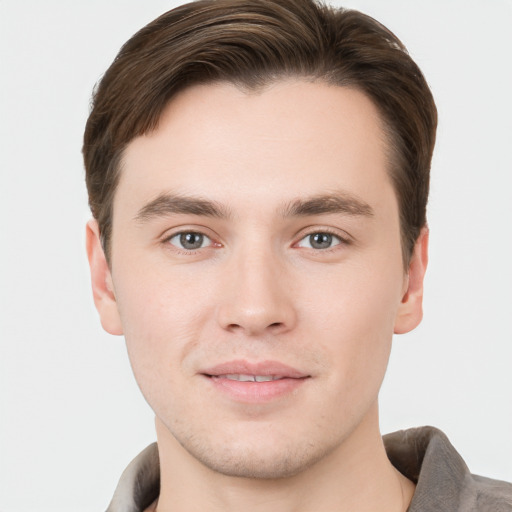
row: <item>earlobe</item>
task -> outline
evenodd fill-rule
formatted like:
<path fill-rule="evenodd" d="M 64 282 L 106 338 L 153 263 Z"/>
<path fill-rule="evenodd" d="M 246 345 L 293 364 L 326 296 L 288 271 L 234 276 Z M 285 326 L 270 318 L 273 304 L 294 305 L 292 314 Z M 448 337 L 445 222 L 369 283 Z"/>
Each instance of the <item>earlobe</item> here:
<path fill-rule="evenodd" d="M 406 333 L 414 329 L 421 321 L 423 314 L 422 304 L 423 296 L 423 283 L 428 261 L 428 228 L 424 227 L 421 231 L 415 245 L 409 266 L 407 280 L 407 288 L 398 309 L 394 329 L 394 334 L 401 334 Z"/>
<path fill-rule="evenodd" d="M 97 310 L 100 316 L 101 323 L 104 329 L 111 334 L 116 335 L 122 335 L 123 331 L 116 300 L 114 290 L 111 273 L 101 244 L 98 224 L 96 220 L 92 219 L 86 224 L 86 245 L 91 275 L 91 280 L 94 302 Z"/>

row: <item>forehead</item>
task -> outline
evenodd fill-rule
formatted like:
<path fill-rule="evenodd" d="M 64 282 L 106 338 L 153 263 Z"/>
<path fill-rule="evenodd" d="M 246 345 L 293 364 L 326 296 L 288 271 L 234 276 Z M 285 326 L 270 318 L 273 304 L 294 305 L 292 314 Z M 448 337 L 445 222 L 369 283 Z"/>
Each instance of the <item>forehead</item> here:
<path fill-rule="evenodd" d="M 278 81 L 256 92 L 248 92 L 226 83 L 193 86 L 183 91 L 170 102 L 153 132 L 135 139 L 128 145 L 123 156 L 121 177 L 113 208 L 119 208 L 121 203 L 129 203 L 134 207 L 154 198 L 163 192 L 205 195 L 221 202 L 246 207 L 250 205 L 270 205 L 308 195 L 341 189 L 378 203 L 390 191 L 385 135 L 379 115 L 373 103 L 360 91 L 348 88 L 301 80 Z"/>

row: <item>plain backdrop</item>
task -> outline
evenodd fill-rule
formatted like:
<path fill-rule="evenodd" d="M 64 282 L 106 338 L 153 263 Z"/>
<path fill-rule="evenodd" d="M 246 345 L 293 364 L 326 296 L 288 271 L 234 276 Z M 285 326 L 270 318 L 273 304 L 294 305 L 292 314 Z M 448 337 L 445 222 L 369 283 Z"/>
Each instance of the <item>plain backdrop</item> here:
<path fill-rule="evenodd" d="M 122 340 L 103 333 L 92 303 L 84 244 L 84 225 L 89 216 L 81 155 L 81 141 L 92 89 L 125 40 L 146 23 L 178 3 L 170 1 L 110 0 L 79 2 L 51 0 L 0 0 L 0 271 L 0 512 L 105 510 L 122 469 L 137 452 L 155 439 L 153 415 L 135 386 Z M 512 47 L 512 2 L 508 0 L 474 1 L 349 0 L 343 4 L 364 11 L 384 23 L 402 39 L 425 74 L 436 98 L 440 117 L 437 147 L 433 164 L 429 220 L 431 231 L 431 256 L 426 285 L 424 322 L 415 332 L 396 338 L 389 369 L 381 394 L 382 432 L 432 423 L 444 430 L 475 473 L 512 481 L 512 162 L 512 78 L 510 54 Z"/>

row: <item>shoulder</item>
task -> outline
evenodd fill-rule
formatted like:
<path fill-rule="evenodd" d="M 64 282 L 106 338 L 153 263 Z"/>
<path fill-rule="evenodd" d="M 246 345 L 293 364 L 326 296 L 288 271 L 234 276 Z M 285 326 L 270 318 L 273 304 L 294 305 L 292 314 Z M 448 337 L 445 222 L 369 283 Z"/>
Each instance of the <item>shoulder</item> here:
<path fill-rule="evenodd" d="M 471 474 L 461 455 L 454 448 L 444 433 L 433 427 L 421 427 L 393 433 L 383 437 L 389 459 L 396 468 L 416 484 L 416 490 L 408 512 L 512 512 L 512 484 Z"/>
<path fill-rule="evenodd" d="M 136 456 L 125 469 L 119 481 L 112 499 L 106 512 L 140 512 L 146 509 L 158 496 L 160 488 L 160 472 L 158 448 L 156 443 L 152 443 Z"/>
<path fill-rule="evenodd" d="M 512 512 L 512 484 L 507 482 L 492 479 L 476 475 L 469 475 L 464 486 L 464 491 L 461 497 L 474 507 L 467 510 L 472 510 L 486 512 Z"/>

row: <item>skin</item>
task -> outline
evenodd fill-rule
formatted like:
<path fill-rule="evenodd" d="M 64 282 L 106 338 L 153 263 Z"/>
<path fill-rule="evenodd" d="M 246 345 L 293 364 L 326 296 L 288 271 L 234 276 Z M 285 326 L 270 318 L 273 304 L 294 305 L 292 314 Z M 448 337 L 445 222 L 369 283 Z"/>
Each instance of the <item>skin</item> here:
<path fill-rule="evenodd" d="M 375 106 L 360 91 L 291 79 L 249 94 L 229 84 L 194 86 L 180 93 L 167 107 L 156 130 L 131 142 L 124 153 L 120 183 L 115 195 L 111 263 L 105 261 L 95 220 L 88 223 L 87 242 L 95 301 L 104 329 L 113 334 L 124 334 L 133 370 L 142 392 L 155 413 L 161 465 L 161 496 L 152 509 L 159 510 L 387 511 L 406 510 L 415 487 L 388 463 L 378 428 L 378 394 L 387 365 L 393 334 L 411 330 L 421 321 L 423 282 L 427 261 L 427 230 L 421 232 L 408 268 L 403 267 L 397 199 L 387 172 L 386 141 Z M 292 391 L 267 400 L 248 401 L 223 393 L 202 371 L 232 359 L 255 363 L 272 360 L 285 364 L 308 376 Z M 178 211 L 176 197 L 213 202 L 223 216 Z M 308 212 L 292 208 L 298 201 L 335 195 L 338 208 L 322 212 L 314 202 Z M 180 233 L 202 233 L 203 244 L 193 251 L 182 246 Z M 315 244 L 314 235 L 327 242 L 321 247 Z M 172 195 L 171 201 L 156 203 L 164 195 Z"/>

